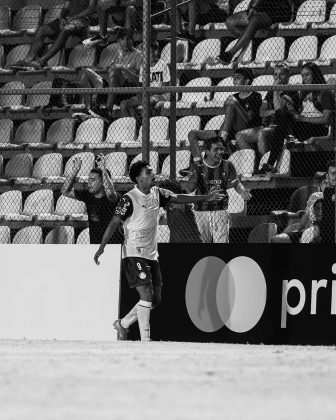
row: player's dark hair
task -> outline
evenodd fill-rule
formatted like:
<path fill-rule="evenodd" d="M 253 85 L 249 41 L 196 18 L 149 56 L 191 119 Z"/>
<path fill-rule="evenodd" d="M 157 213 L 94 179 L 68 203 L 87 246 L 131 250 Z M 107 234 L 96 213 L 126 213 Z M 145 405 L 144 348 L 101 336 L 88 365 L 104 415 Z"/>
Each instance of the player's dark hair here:
<path fill-rule="evenodd" d="M 141 174 L 142 170 L 148 166 L 149 166 L 148 162 L 144 161 L 138 161 L 134 163 L 130 166 L 129 173 L 130 178 L 133 183 L 136 183 L 136 178 Z"/>
<path fill-rule="evenodd" d="M 103 178 L 103 174 L 101 169 L 97 168 L 93 168 L 90 172 L 90 173 L 94 173 L 98 174 L 100 178 Z M 109 177 L 111 178 L 111 174 L 109 170 L 107 168 L 106 171 Z"/>
<path fill-rule="evenodd" d="M 204 146 L 205 150 L 210 151 L 213 144 L 220 143 L 223 145 L 223 141 L 221 137 L 219 136 L 215 136 L 208 139 L 204 140 Z"/>
<path fill-rule="evenodd" d="M 330 160 L 327 162 L 326 169 L 328 171 L 330 167 L 336 167 L 336 160 L 332 159 L 333 160 Z"/>

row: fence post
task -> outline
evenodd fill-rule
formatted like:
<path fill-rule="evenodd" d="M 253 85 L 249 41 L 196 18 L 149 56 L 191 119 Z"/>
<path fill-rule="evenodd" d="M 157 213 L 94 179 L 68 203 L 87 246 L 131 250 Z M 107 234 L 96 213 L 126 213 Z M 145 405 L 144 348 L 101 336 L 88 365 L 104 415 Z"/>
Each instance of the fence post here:
<path fill-rule="evenodd" d="M 150 95 L 149 91 L 150 85 L 150 55 L 151 33 L 151 0 L 143 0 L 143 52 L 144 54 L 142 82 L 143 83 L 142 102 L 142 159 L 149 162 L 150 152 Z"/>
<path fill-rule="evenodd" d="M 176 92 L 172 92 L 170 95 L 170 122 L 169 127 L 170 149 L 170 178 L 175 180 L 176 176 Z M 171 18 L 171 61 L 170 70 L 171 86 L 176 86 L 177 82 L 177 76 L 176 65 L 177 57 L 176 59 L 177 40 L 176 31 L 177 9 L 177 0 L 171 0 L 171 10 L 170 14 Z"/>

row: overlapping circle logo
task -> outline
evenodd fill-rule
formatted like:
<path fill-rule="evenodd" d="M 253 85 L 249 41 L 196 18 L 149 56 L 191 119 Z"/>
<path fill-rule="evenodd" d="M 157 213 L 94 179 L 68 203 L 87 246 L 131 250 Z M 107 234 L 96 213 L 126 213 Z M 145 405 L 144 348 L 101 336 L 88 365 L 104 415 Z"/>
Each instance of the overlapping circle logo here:
<path fill-rule="evenodd" d="M 185 299 L 188 313 L 195 326 L 203 332 L 214 332 L 225 326 L 231 330 L 238 333 L 249 331 L 258 323 L 265 309 L 267 294 L 265 277 L 260 267 L 253 259 L 243 256 L 234 258 L 226 264 L 223 260 L 217 257 L 210 256 L 204 258 L 197 262 L 191 271 L 187 282 Z"/>

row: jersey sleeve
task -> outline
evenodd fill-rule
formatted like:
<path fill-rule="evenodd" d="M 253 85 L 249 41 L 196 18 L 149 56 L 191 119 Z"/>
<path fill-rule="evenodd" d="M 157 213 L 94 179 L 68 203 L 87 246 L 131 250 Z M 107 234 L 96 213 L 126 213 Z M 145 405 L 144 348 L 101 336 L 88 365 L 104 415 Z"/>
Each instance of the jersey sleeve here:
<path fill-rule="evenodd" d="M 174 193 L 173 193 L 169 190 L 161 188 L 159 188 L 159 197 L 160 207 L 165 207 L 175 195 Z"/>
<path fill-rule="evenodd" d="M 119 202 L 116 208 L 114 216 L 120 218 L 122 222 L 123 221 L 127 220 L 133 213 L 133 204 L 131 199 L 128 195 L 124 195 Z"/>

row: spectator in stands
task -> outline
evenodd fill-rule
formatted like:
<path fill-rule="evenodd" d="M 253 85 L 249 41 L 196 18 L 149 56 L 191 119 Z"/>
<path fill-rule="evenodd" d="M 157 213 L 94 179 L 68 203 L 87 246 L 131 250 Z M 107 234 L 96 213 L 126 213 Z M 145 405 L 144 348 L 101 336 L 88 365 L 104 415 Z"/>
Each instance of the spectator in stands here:
<path fill-rule="evenodd" d="M 167 86 L 170 81 L 170 73 L 168 65 L 164 62 L 159 59 L 159 45 L 156 41 L 151 43 L 151 56 L 150 79 L 151 87 L 158 87 Z M 120 103 L 120 107 L 122 116 L 135 116 L 137 107 L 142 104 L 142 95 L 138 95 L 125 100 Z M 150 102 L 152 113 L 154 113 L 156 107 L 162 103 L 169 100 L 169 94 L 158 94 L 150 96 Z M 143 67 L 141 67 L 139 78 L 139 83 L 141 84 L 143 80 Z"/>
<path fill-rule="evenodd" d="M 142 52 L 134 48 L 132 38 L 128 32 L 124 29 L 119 29 L 117 36 L 117 41 L 119 44 L 120 50 L 117 57 L 108 68 L 108 83 L 97 73 L 91 69 L 84 69 L 80 85 L 80 87 L 88 87 L 99 88 L 108 86 L 111 87 L 139 87 L 139 75 L 143 60 L 143 56 Z M 113 116 L 113 108 L 114 104 L 120 104 L 121 101 L 133 95 L 122 95 L 113 93 L 108 95 L 106 108 L 107 114 L 100 110 L 97 103 L 95 107 L 91 103 L 91 98 L 88 94 L 84 100 L 88 112 L 95 116 L 103 116 L 111 119 Z M 101 96 L 96 100 L 100 102 L 106 99 Z"/>
<path fill-rule="evenodd" d="M 169 243 L 202 243 L 203 241 L 196 222 L 195 215 L 192 204 L 180 204 L 170 203 L 164 208 L 167 213 L 167 221 L 170 231 L 170 236 Z M 165 189 L 172 191 L 175 194 L 189 193 L 188 182 L 180 182 L 167 180 L 160 182 L 159 187 Z"/>
<path fill-rule="evenodd" d="M 184 37 L 196 45 L 197 41 L 195 35 L 196 25 L 204 26 L 212 22 L 225 22 L 227 15 L 226 11 L 218 7 L 218 0 L 191 0 L 188 4 L 178 7 L 177 12 L 177 32 L 178 36 Z M 188 23 L 188 28 L 185 32 L 182 25 L 182 20 Z M 186 0 L 178 0 L 177 4 L 183 3 Z M 167 7 L 171 7 L 170 1 L 167 2 Z"/>
<path fill-rule="evenodd" d="M 118 202 L 122 198 L 120 194 L 116 192 L 109 172 L 106 168 L 104 155 L 100 154 L 96 160 L 96 168 L 92 169 L 89 175 L 88 186 L 88 190 L 77 190 L 73 188 L 77 175 L 80 170 L 82 163 L 81 158 L 74 158 L 73 163 L 72 171 L 67 177 L 62 189 L 62 194 L 68 197 L 83 201 L 86 205 L 88 215 L 90 240 L 90 244 L 100 244 L 105 231 L 113 216 Z M 115 232 L 110 243 L 122 243 L 123 239 L 123 233 L 121 228 Z"/>
<path fill-rule="evenodd" d="M 196 194 L 206 194 L 212 191 L 222 191 L 226 198 L 217 203 L 195 204 L 195 211 L 196 219 L 202 238 L 205 243 L 227 243 L 229 240 L 229 227 L 228 196 L 227 189 L 234 187 L 244 200 L 250 200 L 251 194 L 244 187 L 239 180 L 234 167 L 232 163 L 223 159 L 224 153 L 224 146 L 221 137 L 217 136 L 205 138 L 199 135 L 206 132 L 196 131 L 192 131 L 189 135 L 189 139 L 194 161 L 191 166 L 187 171 L 189 178 L 191 192 L 196 190 Z M 199 145 L 199 140 L 204 141 L 205 147 L 205 153 L 202 157 Z"/>
<path fill-rule="evenodd" d="M 300 222 L 294 226 L 294 229 L 286 228 L 283 233 L 277 235 L 271 239 L 271 243 L 303 243 L 320 242 L 320 230 L 319 226 L 322 220 L 323 198 L 323 192 L 316 192 L 311 195 L 308 200 L 306 210 L 298 212 L 297 214 L 300 218 Z"/>
<path fill-rule="evenodd" d="M 324 178 L 321 183 L 320 187 L 322 192 L 327 188 L 335 188 L 336 186 L 336 161 L 334 160 L 330 160 L 327 164 L 327 170 Z"/>
<path fill-rule="evenodd" d="M 89 19 L 95 11 L 98 0 L 67 0 L 62 10 L 60 19 L 57 19 L 45 25 L 42 25 L 37 31 L 31 44 L 29 52 L 26 58 L 22 61 L 17 62 L 12 66 L 35 68 L 41 68 L 46 66 L 48 61 L 61 50 L 65 46 L 67 39 L 71 36 L 76 35 L 83 38 L 85 35 L 89 26 Z M 46 38 L 52 38 L 54 41 L 52 45 L 44 55 L 40 56 Z"/>
<path fill-rule="evenodd" d="M 230 50 L 225 52 L 223 51 L 220 57 L 221 60 L 226 63 L 230 63 L 235 55 L 240 51 L 240 57 L 242 57 L 250 42 L 254 37 L 257 31 L 262 29 L 267 30 L 274 24 L 281 22 L 286 22 L 291 20 L 292 9 L 290 0 L 251 0 L 247 11 L 243 11 L 232 15 L 227 18 L 226 23 L 228 28 L 238 40 L 236 44 Z"/>
<path fill-rule="evenodd" d="M 123 27 L 132 35 L 134 28 L 141 29 L 142 25 L 142 0 L 98 0 L 97 11 L 100 31 L 98 35 L 83 41 L 83 45 L 88 47 L 97 46 L 107 46 L 108 42 L 108 31 L 107 33 L 108 19 L 110 14 L 114 23 L 119 26 Z"/>

